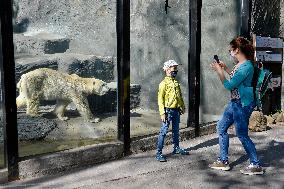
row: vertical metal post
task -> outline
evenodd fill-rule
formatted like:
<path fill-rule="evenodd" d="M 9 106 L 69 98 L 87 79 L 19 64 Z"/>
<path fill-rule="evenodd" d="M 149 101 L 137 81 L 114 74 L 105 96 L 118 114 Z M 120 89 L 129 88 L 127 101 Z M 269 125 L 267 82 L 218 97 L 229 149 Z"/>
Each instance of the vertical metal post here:
<path fill-rule="evenodd" d="M 116 22 L 117 34 L 117 71 L 118 75 L 117 98 L 118 106 L 117 104 L 118 118 L 118 139 L 124 142 L 124 150 L 127 155 L 130 151 L 130 0 L 117 0 L 117 18 Z"/>
<path fill-rule="evenodd" d="M 199 116 L 200 94 L 200 64 L 201 42 L 201 14 L 202 0 L 190 0 L 189 3 L 189 29 L 190 33 L 189 46 L 188 58 L 189 64 L 188 68 L 189 96 L 188 118 L 187 123 L 188 126 L 195 126 L 195 135 L 199 137 Z"/>
<path fill-rule="evenodd" d="M 240 1 L 241 5 L 241 22 L 240 31 L 240 35 L 249 39 L 250 39 L 251 17 L 251 8 L 252 4 L 251 0 L 242 0 Z"/>
<path fill-rule="evenodd" d="M 1 87 L 3 91 L 3 97 L 4 101 L 3 106 L 3 112 L 4 134 L 5 140 L 4 140 L 6 151 L 6 155 L 8 170 L 8 178 L 10 181 L 18 179 L 19 175 L 18 164 L 18 141 L 17 120 L 16 97 L 15 72 L 14 52 L 13 39 L 12 13 L 12 0 L 0 0 L 0 7 L 1 35 L 2 47 L 0 52 L 0 56 L 1 70 L 1 77 L 4 79 Z"/>

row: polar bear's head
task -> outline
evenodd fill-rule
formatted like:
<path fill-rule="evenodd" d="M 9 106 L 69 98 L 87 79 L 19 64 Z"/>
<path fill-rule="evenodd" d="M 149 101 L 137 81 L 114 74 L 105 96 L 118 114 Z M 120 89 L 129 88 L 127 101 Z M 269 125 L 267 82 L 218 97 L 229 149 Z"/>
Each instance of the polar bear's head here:
<path fill-rule="evenodd" d="M 107 83 L 101 80 L 93 78 L 92 81 L 92 92 L 93 94 L 102 95 L 106 94 L 110 89 L 107 85 Z"/>

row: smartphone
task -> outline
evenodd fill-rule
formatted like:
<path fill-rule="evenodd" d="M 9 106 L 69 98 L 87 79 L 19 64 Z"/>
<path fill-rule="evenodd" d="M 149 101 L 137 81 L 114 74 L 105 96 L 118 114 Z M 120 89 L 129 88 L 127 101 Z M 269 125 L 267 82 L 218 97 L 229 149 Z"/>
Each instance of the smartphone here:
<path fill-rule="evenodd" d="M 214 61 L 215 59 L 217 63 L 220 63 L 218 56 L 219 55 L 214 55 Z"/>

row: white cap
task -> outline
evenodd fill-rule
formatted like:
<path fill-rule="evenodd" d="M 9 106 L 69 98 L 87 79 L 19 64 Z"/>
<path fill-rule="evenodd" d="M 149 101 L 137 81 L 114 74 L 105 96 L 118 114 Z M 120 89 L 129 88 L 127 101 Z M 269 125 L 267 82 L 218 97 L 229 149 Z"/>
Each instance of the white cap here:
<path fill-rule="evenodd" d="M 169 60 L 165 62 L 163 68 L 164 71 L 169 68 L 173 66 L 178 66 L 179 64 L 173 60 Z"/>

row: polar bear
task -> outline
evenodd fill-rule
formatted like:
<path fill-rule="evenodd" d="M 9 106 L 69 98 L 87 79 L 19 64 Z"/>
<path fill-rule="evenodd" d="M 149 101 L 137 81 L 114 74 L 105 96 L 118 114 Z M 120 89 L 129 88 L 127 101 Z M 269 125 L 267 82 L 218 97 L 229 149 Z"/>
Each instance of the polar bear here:
<path fill-rule="evenodd" d="M 64 116 L 65 109 L 68 104 L 72 102 L 74 103 L 81 116 L 83 116 L 86 121 L 93 122 L 97 122 L 100 120 L 97 118 L 95 119 L 91 113 L 87 99 L 87 95 L 90 94 L 105 95 L 109 90 L 107 84 L 101 80 L 93 78 L 82 78 L 75 74 L 71 75 L 54 70 L 46 68 L 41 68 L 29 72 L 21 76 L 20 80 L 17 84 L 17 88 L 19 89 L 19 95 L 16 100 L 17 105 L 18 109 L 20 107 L 27 106 L 26 114 L 33 116 L 39 116 L 38 112 L 39 104 L 41 100 L 57 100 L 56 106 L 53 112 L 55 113 L 60 120 L 66 120 L 69 118 Z"/>

